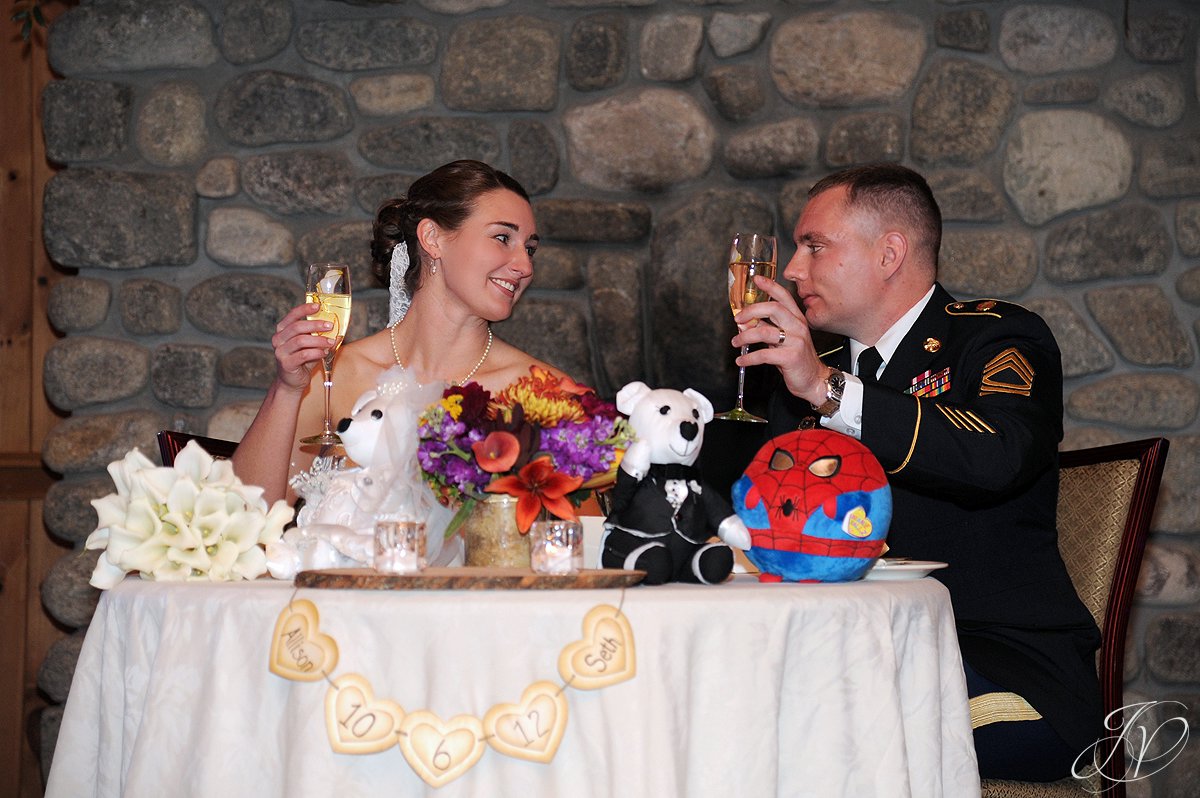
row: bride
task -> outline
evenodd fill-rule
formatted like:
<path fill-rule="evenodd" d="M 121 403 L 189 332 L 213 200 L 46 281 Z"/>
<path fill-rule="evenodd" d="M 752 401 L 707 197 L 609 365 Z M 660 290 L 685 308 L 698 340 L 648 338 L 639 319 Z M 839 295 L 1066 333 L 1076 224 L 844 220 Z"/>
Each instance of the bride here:
<path fill-rule="evenodd" d="M 398 365 L 412 372 L 421 383 L 475 381 L 494 393 L 527 374 L 533 364 L 560 375 L 558 371 L 494 336 L 490 324 L 506 319 L 533 277 L 533 257 L 539 242 L 528 194 L 514 178 L 479 161 L 462 160 L 446 164 L 413 182 L 406 197 L 385 202 L 375 218 L 372 252 L 377 268 L 387 265 L 391 296 L 390 323 L 386 329 L 343 346 L 337 355 L 331 413 L 334 420 L 349 416 L 355 400 L 372 387 L 383 370 Z M 333 342 L 312 333 L 330 329 L 330 322 L 306 320 L 319 306 L 305 303 L 290 310 L 277 325 L 272 341 L 278 370 L 260 409 L 232 457 L 236 472 L 243 481 L 264 487 L 266 501 L 295 498 L 288 486 L 289 477 L 310 467 L 316 447 L 301 448 L 297 438 L 320 429 L 323 417 L 322 370 L 316 367 Z"/>

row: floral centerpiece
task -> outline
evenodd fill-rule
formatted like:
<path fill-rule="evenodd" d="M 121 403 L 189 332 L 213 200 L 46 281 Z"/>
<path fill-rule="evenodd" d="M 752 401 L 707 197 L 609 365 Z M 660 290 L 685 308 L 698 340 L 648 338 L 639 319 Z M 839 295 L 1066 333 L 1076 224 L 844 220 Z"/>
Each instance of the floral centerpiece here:
<path fill-rule="evenodd" d="M 136 448 L 107 467 L 118 492 L 92 501 L 100 521 L 85 543 L 86 549 L 103 549 L 90 581 L 93 586 L 103 589 L 114 587 L 129 571 L 138 571 L 145 579 L 226 581 L 255 578 L 266 572 L 266 556 L 260 545 L 279 540 L 294 511 L 281 499 L 268 508 L 261 488 L 241 483 L 228 460 L 215 460 L 194 441 L 189 441 L 177 456 L 173 467 L 158 467 Z"/>
<path fill-rule="evenodd" d="M 446 388 L 441 399 L 422 414 L 419 425 L 418 460 L 427 481 L 442 504 L 461 507 L 446 532 L 451 536 L 475 503 L 490 493 L 517 496 L 516 519 L 523 534 L 543 510 L 561 518 L 576 519 L 575 508 L 591 490 L 613 483 L 622 453 L 633 437 L 632 430 L 613 404 L 600 398 L 593 389 L 534 366 L 528 374 L 495 396 L 475 382 Z"/>

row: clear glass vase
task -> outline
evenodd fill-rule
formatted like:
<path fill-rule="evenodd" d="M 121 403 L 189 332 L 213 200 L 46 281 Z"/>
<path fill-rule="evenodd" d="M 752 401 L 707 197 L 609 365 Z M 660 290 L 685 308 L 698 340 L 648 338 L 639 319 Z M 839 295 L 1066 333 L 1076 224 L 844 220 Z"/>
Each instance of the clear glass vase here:
<path fill-rule="evenodd" d="M 462 523 L 461 531 L 466 549 L 466 566 L 525 568 L 530 568 L 530 549 L 528 536 L 520 533 L 516 519 L 517 498 L 506 494 L 490 494 L 487 498 L 476 503 Z"/>

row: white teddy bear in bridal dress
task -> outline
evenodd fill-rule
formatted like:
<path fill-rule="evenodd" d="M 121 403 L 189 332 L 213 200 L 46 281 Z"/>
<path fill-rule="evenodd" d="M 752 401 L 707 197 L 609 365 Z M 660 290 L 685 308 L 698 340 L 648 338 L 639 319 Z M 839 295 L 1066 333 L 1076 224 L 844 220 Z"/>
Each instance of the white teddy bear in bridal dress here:
<path fill-rule="evenodd" d="M 337 424 L 346 454 L 358 466 L 340 469 L 328 458 L 318 458 L 310 471 L 299 474 L 291 480 L 295 491 L 306 500 L 297 517 L 297 526 L 268 548 L 268 568 L 275 578 L 291 579 L 301 569 L 371 566 L 375 521 L 382 518 L 425 520 L 428 533 L 427 555 L 431 564 L 446 565 L 462 559 L 457 543 L 443 547 L 443 533 L 450 520 L 450 512 L 437 502 L 422 478 L 417 457 L 419 415 L 442 395 L 441 385 L 422 385 L 398 365 L 381 374 L 376 389 L 365 392 L 356 402 L 349 417 Z"/>

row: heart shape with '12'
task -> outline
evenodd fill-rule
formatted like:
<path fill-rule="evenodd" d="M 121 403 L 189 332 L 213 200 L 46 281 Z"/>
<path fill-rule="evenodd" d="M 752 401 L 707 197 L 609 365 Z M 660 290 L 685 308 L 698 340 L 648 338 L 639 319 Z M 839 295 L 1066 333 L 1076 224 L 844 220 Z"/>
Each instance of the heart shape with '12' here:
<path fill-rule="evenodd" d="M 490 745 L 499 753 L 531 761 L 547 763 L 552 760 L 562 740 L 567 725 L 568 705 L 561 686 L 548 681 L 538 681 L 526 688 L 518 704 L 497 704 L 488 711 L 483 720 L 483 727 Z"/>

